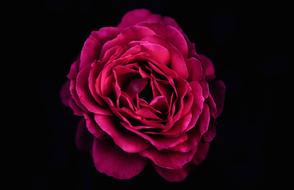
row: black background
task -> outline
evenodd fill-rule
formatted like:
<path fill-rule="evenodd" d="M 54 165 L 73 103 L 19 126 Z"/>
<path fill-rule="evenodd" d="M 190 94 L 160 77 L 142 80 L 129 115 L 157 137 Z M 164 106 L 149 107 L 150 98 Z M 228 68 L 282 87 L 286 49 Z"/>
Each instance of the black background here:
<path fill-rule="evenodd" d="M 85 0 L 81 1 L 57 0 L 42 1 L 34 17 L 41 17 L 35 24 L 36 28 L 34 37 L 37 42 L 37 49 L 34 54 L 38 61 L 32 66 L 38 71 L 34 73 L 33 87 L 37 87 L 35 102 L 37 106 L 34 115 L 34 127 L 29 137 L 33 140 L 32 151 L 31 168 L 33 189 L 172 189 L 260 189 L 269 183 L 267 176 L 274 167 L 272 161 L 277 149 L 282 152 L 271 135 L 284 130 L 281 123 L 276 123 L 274 119 L 278 117 L 276 111 L 284 112 L 277 107 L 282 102 L 287 104 L 287 99 L 277 101 L 279 95 L 286 92 L 285 76 L 288 76 L 290 61 L 288 43 L 288 30 L 289 20 L 288 11 L 284 6 L 270 5 L 254 6 L 241 4 L 236 6 L 194 3 L 181 1 L 177 2 L 165 1 L 116 1 L 112 0 L 100 1 Z M 196 42 L 197 51 L 206 55 L 212 59 L 215 65 L 217 78 L 224 80 L 227 88 L 224 112 L 219 119 L 216 137 L 212 144 L 208 157 L 202 165 L 194 170 L 184 182 L 174 184 L 165 182 L 153 171 L 151 167 L 147 167 L 143 173 L 129 181 L 118 181 L 96 172 L 88 156 L 77 151 L 74 143 L 75 129 L 78 119 L 72 115 L 72 111 L 62 105 L 59 98 L 59 92 L 61 85 L 65 82 L 70 66 L 81 49 L 84 42 L 90 32 L 103 26 L 116 25 L 124 13 L 135 8 L 146 8 L 156 13 L 172 17 L 177 21 L 192 41 Z"/>

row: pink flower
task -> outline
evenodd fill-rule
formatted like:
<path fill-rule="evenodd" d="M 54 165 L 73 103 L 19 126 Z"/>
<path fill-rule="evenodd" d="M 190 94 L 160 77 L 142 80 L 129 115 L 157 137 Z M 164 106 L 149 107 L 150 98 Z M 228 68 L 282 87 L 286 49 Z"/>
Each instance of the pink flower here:
<path fill-rule="evenodd" d="M 214 81 L 215 75 L 214 66 L 208 58 L 196 52 L 194 46 L 173 19 L 155 14 L 143 9 L 128 12 L 117 27 L 104 27 L 97 31 L 93 31 L 85 42 L 79 57 L 72 65 L 66 82 L 61 91 L 62 102 L 72 109 L 75 115 L 83 117 L 77 129 L 77 144 L 79 148 L 91 152 L 96 169 L 100 172 L 118 179 L 129 179 L 141 173 L 148 162 L 152 163 L 157 173 L 168 181 L 182 181 L 188 175 L 188 171 L 191 165 L 199 165 L 206 157 L 210 143 L 215 135 L 215 120 L 222 112 L 224 100 L 225 88 L 223 81 Z"/>

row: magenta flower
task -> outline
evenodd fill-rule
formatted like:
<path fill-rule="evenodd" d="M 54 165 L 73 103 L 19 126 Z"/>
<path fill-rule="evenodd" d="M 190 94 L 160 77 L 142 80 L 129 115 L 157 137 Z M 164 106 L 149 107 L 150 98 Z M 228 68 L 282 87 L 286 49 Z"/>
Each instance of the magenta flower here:
<path fill-rule="evenodd" d="M 210 143 L 215 135 L 215 121 L 222 111 L 224 102 L 225 86 L 222 81 L 215 81 L 215 71 L 212 62 L 206 57 L 197 53 L 194 46 L 173 19 L 155 14 L 143 9 L 129 11 L 122 19 L 121 23 L 115 27 L 105 27 L 91 33 L 84 45 L 78 59 L 72 64 L 67 81 L 61 91 L 62 102 L 72 109 L 75 115 L 81 116 L 82 118 L 77 130 L 77 142 L 78 148 L 91 152 L 96 169 L 100 172 L 118 179 L 129 179 L 141 173 L 148 162 L 152 164 L 156 172 L 165 179 L 169 181 L 180 181 L 184 180 L 191 165 L 199 165 L 206 157 Z"/>

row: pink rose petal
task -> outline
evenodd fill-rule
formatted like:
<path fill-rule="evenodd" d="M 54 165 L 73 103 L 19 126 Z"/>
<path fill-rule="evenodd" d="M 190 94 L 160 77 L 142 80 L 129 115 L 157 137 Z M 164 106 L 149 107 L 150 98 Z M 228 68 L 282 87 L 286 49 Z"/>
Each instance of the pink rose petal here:
<path fill-rule="evenodd" d="M 74 115 L 81 116 L 83 115 L 83 111 L 81 110 L 79 106 L 78 107 L 76 103 L 72 98 L 70 99 L 69 100 L 68 105 L 72 110 L 74 114 Z"/>
<path fill-rule="evenodd" d="M 117 125 L 115 122 L 115 118 L 110 116 L 96 115 L 95 116 L 95 120 L 102 130 L 110 136 L 111 136 L 115 143 L 117 145 L 126 152 L 133 153 L 141 152 L 147 148 L 148 148 L 149 144 L 144 140 L 139 137 L 135 134 L 128 133 L 125 129 L 124 133 L 122 130 L 123 130 L 122 126 L 118 123 Z"/>
<path fill-rule="evenodd" d="M 174 124 L 174 125 L 170 130 L 163 132 L 164 135 L 171 136 L 177 136 L 183 133 L 188 127 L 190 123 L 192 118 L 192 114 L 190 113 L 189 113 L 186 115 Z"/>
<path fill-rule="evenodd" d="M 140 79 L 133 79 L 128 85 L 127 90 L 126 88 L 126 93 L 132 98 L 133 98 L 143 90 L 146 86 L 148 82 L 148 79 L 138 78 Z"/>
<path fill-rule="evenodd" d="M 79 58 L 71 65 L 70 70 L 67 76 L 68 79 L 75 80 L 78 73 L 79 72 L 80 58 Z"/>
<path fill-rule="evenodd" d="M 189 73 L 188 81 L 198 81 L 202 79 L 203 77 L 203 71 L 201 62 L 195 58 L 191 57 L 193 58 L 186 59 L 187 69 L 188 67 Z"/>
<path fill-rule="evenodd" d="M 188 153 L 188 152 L 197 150 L 197 146 L 198 146 L 200 139 L 201 141 L 201 137 L 200 135 L 197 128 L 193 128 L 187 133 L 188 137 L 187 141 L 184 142 L 170 149 L 171 151 L 175 151 L 179 152 Z"/>
<path fill-rule="evenodd" d="M 216 122 L 217 121 L 213 120 L 210 125 L 208 131 L 203 135 L 202 140 L 205 142 L 211 142 L 214 138 L 216 134 Z"/>
<path fill-rule="evenodd" d="M 161 136 L 150 136 L 131 127 L 127 124 L 123 122 L 121 124 L 130 131 L 131 131 L 139 136 L 143 139 L 147 140 L 149 142 L 158 150 L 162 150 L 170 148 L 182 143 L 186 141 L 187 139 L 187 135 L 185 134 L 179 135 L 175 137 L 164 137 L 160 135 Z"/>
<path fill-rule="evenodd" d="M 85 113 L 84 112 L 83 117 L 84 115 L 85 125 L 88 130 L 95 138 L 99 138 L 99 139 L 103 138 L 103 137 L 105 134 L 95 122 L 93 114 L 90 115 Z"/>
<path fill-rule="evenodd" d="M 100 172 L 112 177 L 119 179 L 129 179 L 137 175 L 142 172 L 146 165 L 146 159 L 145 159 L 141 157 L 136 154 L 132 154 L 124 152 L 117 147 L 113 144 L 107 141 L 101 141 L 97 139 L 95 139 L 93 144 L 92 153 L 94 164 L 97 170 Z"/>
<path fill-rule="evenodd" d="M 205 104 L 204 104 L 202 113 L 201 114 L 199 118 L 197 126 L 199 129 L 199 131 L 201 135 L 205 133 L 206 133 L 207 129 L 208 130 L 210 119 L 210 112 L 209 107 Z"/>
<path fill-rule="evenodd" d="M 104 42 L 113 38 L 118 34 L 118 29 L 114 27 L 104 27 L 96 31 L 92 32 L 85 42 L 81 52 L 80 59 L 80 64 L 79 69 L 81 69 L 89 65 L 95 61 L 99 56 L 100 50 Z"/>
<path fill-rule="evenodd" d="M 103 67 L 103 65 L 99 62 L 96 63 L 91 65 L 91 67 L 88 80 L 89 86 L 89 88 L 91 95 L 100 106 L 103 107 L 105 106 L 105 103 L 101 97 L 97 92 L 95 87 L 95 83 L 97 78 Z"/>
<path fill-rule="evenodd" d="M 194 127 L 202 111 L 203 107 L 204 97 L 203 97 L 201 85 L 197 82 L 194 81 L 190 83 L 194 97 L 193 101 L 192 112 L 192 118 L 188 128 L 185 130 L 187 131 Z"/>
<path fill-rule="evenodd" d="M 88 79 L 90 66 L 88 66 L 86 67 L 80 71 L 77 77 L 76 88 L 77 93 L 79 97 L 80 102 L 91 112 L 96 114 L 107 115 L 112 115 L 110 111 L 105 109 L 101 107 L 96 103 L 94 99 L 91 95 L 90 91 L 88 87 Z"/>
<path fill-rule="evenodd" d="M 154 166 L 155 169 L 158 174 L 166 180 L 170 182 L 180 182 L 184 180 L 188 176 L 188 172 L 189 172 L 188 166 L 184 166 L 183 168 L 177 169 L 169 169 L 163 168 L 156 166 Z"/>
<path fill-rule="evenodd" d="M 181 169 L 184 165 L 192 160 L 193 156 L 195 151 L 193 150 L 189 152 L 185 153 L 166 150 L 159 151 L 153 148 L 150 148 L 140 153 L 140 155 L 141 155 L 151 160 L 152 160 L 153 163 L 160 167 L 168 169 Z"/>
<path fill-rule="evenodd" d="M 152 29 L 157 35 L 162 37 L 164 39 L 170 43 L 176 48 L 180 51 L 183 56 L 186 57 L 188 53 L 188 47 L 187 42 L 183 34 L 178 28 L 171 25 L 164 25 L 156 23 L 146 23 L 142 25 L 146 26 Z"/>
<path fill-rule="evenodd" d="M 128 44 L 132 46 L 133 47 L 140 47 L 140 49 L 137 49 L 141 52 L 146 52 L 146 59 L 151 58 L 151 59 L 156 61 L 156 63 L 166 65 L 169 63 L 170 59 L 170 54 L 167 48 L 159 44 L 153 43 L 146 41 L 133 41 Z M 124 53 L 126 54 L 126 55 L 130 53 L 128 52 Z"/>
<path fill-rule="evenodd" d="M 193 158 L 193 163 L 196 165 L 198 165 L 202 163 L 207 156 L 209 148 L 209 143 L 203 142 L 201 142 L 198 146 L 197 150 Z"/>
<path fill-rule="evenodd" d="M 210 91 L 209 93 L 209 87 L 208 82 L 207 82 L 204 80 L 200 82 L 202 89 L 202 91 L 204 99 L 207 99 L 209 95 Z"/>
<path fill-rule="evenodd" d="M 77 127 L 76 138 L 75 140 L 77 148 L 81 151 L 87 153 L 91 151 L 93 140 L 93 136 L 88 132 L 86 127 L 85 120 L 83 119 L 81 119 Z"/>
<path fill-rule="evenodd" d="M 202 63 L 203 69 L 206 79 L 211 80 L 215 78 L 215 71 L 212 61 L 208 58 L 206 56 L 202 55 L 199 54 L 199 57 Z"/>
<path fill-rule="evenodd" d="M 193 104 L 194 100 L 194 96 L 192 92 L 189 92 L 189 93 L 185 95 L 183 101 L 182 99 L 183 105 L 182 115 L 185 115 L 191 111 Z"/>
<path fill-rule="evenodd" d="M 216 116 L 217 117 L 222 113 L 224 105 L 225 95 L 225 85 L 223 81 L 218 81 L 213 85 L 211 95 L 212 93 L 213 98 L 215 101 L 217 107 L 217 111 Z"/>
<path fill-rule="evenodd" d="M 130 26 L 143 22 L 159 22 L 161 18 L 160 17 L 159 15 L 152 14 L 149 10 L 145 9 L 138 9 L 130 11 L 124 15 L 120 24 L 119 25 L 120 28 L 124 28 Z"/>
<path fill-rule="evenodd" d="M 173 18 L 168 17 L 164 17 L 163 20 L 164 24 L 172 26 L 176 28 L 181 32 L 183 32 L 179 25 L 177 23 Z"/>
<path fill-rule="evenodd" d="M 211 94 L 209 94 L 207 99 L 208 105 L 209 105 L 211 114 L 214 119 L 217 118 L 217 106 Z"/>
<path fill-rule="evenodd" d="M 70 91 L 69 86 L 70 88 L 70 81 L 66 81 L 61 88 L 60 93 L 60 97 L 62 102 L 65 106 L 69 106 L 69 99 L 71 98 Z"/>
<path fill-rule="evenodd" d="M 112 47 L 119 46 L 123 46 L 127 44 L 132 41 L 139 40 L 147 36 L 151 36 L 156 34 L 149 28 L 142 26 L 136 25 L 128 28 L 127 28 L 120 33 L 113 39 L 106 42 L 103 46 L 101 52 L 101 53 L 103 56 L 105 52 Z"/>

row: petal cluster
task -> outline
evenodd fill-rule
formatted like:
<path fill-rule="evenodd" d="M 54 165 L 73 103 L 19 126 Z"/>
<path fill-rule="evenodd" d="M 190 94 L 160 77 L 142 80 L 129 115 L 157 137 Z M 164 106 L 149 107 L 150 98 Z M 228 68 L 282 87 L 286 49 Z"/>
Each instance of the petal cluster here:
<path fill-rule="evenodd" d="M 64 104 L 72 109 L 74 114 L 82 117 L 77 132 L 77 145 L 80 149 L 91 152 L 96 169 L 100 172 L 118 179 L 129 179 L 137 175 L 142 171 L 148 162 L 152 163 L 157 173 L 168 181 L 182 181 L 187 175 L 191 165 L 199 165 L 205 158 L 208 152 L 209 144 L 215 136 L 215 121 L 222 111 L 225 91 L 225 87 L 223 81 L 215 81 L 215 73 L 213 64 L 208 58 L 196 52 L 194 46 L 173 19 L 154 14 L 144 9 L 127 12 L 118 26 L 114 27 L 105 27 L 92 32 L 84 44 L 79 57 L 71 66 L 67 81 L 61 91 L 61 97 Z"/>

